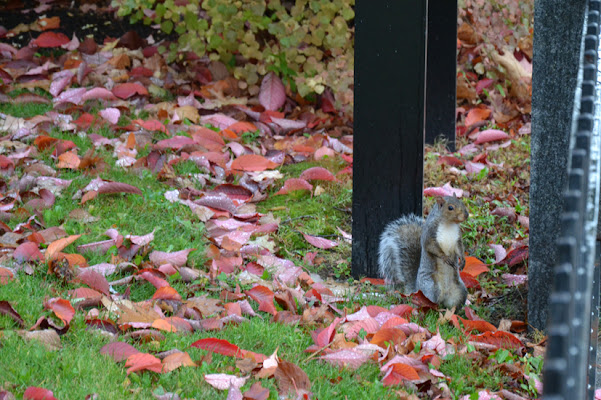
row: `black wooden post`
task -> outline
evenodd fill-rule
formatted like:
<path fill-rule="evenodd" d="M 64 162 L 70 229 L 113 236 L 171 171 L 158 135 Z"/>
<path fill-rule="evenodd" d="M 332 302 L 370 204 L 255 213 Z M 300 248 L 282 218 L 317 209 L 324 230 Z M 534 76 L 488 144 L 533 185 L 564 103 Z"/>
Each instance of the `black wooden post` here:
<path fill-rule="evenodd" d="M 352 272 L 354 276 L 377 276 L 377 258 L 378 238 L 385 224 L 405 213 L 414 213 L 421 215 L 422 210 L 425 79 L 427 0 L 357 0 L 355 8 L 356 15 L 355 20 L 354 150 L 353 189 L 353 245 Z"/>
<path fill-rule="evenodd" d="M 441 136 L 446 139 L 449 151 L 455 151 L 456 132 L 455 128 L 456 116 L 456 77 L 457 71 L 456 67 L 457 47 L 457 0 L 428 0 L 427 64 L 426 95 L 426 143 L 433 144 L 436 139 Z"/>

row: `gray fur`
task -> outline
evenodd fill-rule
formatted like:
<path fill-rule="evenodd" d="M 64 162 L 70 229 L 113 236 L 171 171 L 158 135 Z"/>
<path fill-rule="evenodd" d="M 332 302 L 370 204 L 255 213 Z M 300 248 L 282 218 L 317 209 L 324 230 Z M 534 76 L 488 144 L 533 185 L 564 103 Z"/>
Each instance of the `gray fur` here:
<path fill-rule="evenodd" d="M 420 262 L 420 254 L 421 250 L 420 238 L 422 229 L 423 221 L 419 216 L 413 214 L 409 214 L 391 222 L 387 225 L 381 235 L 378 256 L 379 271 L 380 276 L 384 278 L 387 284 L 399 289 L 405 294 L 409 294 L 416 291 L 416 284 L 417 274 Z"/>
<path fill-rule="evenodd" d="M 450 254 L 445 254 L 436 239 L 440 237 L 438 233 L 442 219 L 440 206 L 436 204 L 432 209 L 426 221 L 421 237 L 421 250 L 420 265 L 417 277 L 417 290 L 421 290 L 424 295 L 431 301 L 449 308 L 455 307 L 462 308 L 467 297 L 467 290 L 460 276 L 459 271 L 464 265 L 463 247 L 460 236 Z M 451 201 L 449 197 L 445 197 L 445 201 Z"/>

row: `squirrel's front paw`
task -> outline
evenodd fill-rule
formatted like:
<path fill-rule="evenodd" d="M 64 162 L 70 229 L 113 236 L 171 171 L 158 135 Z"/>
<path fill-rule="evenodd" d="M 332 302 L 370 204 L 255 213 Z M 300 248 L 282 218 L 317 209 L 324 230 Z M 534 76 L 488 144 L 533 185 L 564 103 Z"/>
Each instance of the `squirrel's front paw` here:
<path fill-rule="evenodd" d="M 465 267 L 466 261 L 465 257 L 460 255 L 458 265 L 458 269 L 461 270 Z"/>

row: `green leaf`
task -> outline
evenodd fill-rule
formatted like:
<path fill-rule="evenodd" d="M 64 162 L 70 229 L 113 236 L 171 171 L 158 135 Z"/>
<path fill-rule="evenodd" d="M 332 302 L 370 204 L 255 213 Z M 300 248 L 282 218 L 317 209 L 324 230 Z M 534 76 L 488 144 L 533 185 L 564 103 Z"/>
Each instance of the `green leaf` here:
<path fill-rule="evenodd" d="M 173 31 L 173 22 L 169 20 L 168 20 L 161 22 L 161 30 L 166 33 L 169 34 Z"/>

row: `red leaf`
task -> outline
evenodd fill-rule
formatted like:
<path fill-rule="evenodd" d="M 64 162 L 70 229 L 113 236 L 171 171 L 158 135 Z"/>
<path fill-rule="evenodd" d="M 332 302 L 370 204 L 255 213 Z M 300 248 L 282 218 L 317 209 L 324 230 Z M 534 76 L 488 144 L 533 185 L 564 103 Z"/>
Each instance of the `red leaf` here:
<path fill-rule="evenodd" d="M 326 169 L 322 167 L 313 167 L 304 171 L 299 177 L 308 181 L 312 180 L 337 181 L 331 172 Z"/>
<path fill-rule="evenodd" d="M 131 355 L 139 353 L 139 352 L 136 348 L 129 344 L 124 342 L 112 342 L 102 347 L 100 351 L 101 354 L 105 354 L 110 356 L 116 361 L 114 362 L 119 362 L 128 359 Z"/>
<path fill-rule="evenodd" d="M 184 266 L 187 261 L 188 254 L 197 249 L 193 248 L 188 248 L 190 249 L 186 249 L 170 253 L 163 252 L 159 251 L 153 251 L 149 256 L 149 260 L 154 264 L 158 266 L 164 264 L 168 263 L 178 267 Z"/>
<path fill-rule="evenodd" d="M 262 311 L 267 312 L 273 315 L 278 314 L 273 303 L 274 299 L 274 293 L 268 288 L 264 286 L 258 285 L 249 290 L 245 291 L 246 294 L 254 300 L 259 303 L 259 310 Z"/>
<path fill-rule="evenodd" d="M 260 90 L 259 99 L 260 104 L 267 110 L 277 110 L 284 105 L 286 99 L 285 88 L 279 77 L 272 72 L 269 72 L 263 79 Z"/>
<path fill-rule="evenodd" d="M 476 108 L 474 108 L 469 111 L 465 120 L 465 126 L 470 126 L 478 122 L 485 120 L 489 117 L 491 113 L 491 109 Z"/>
<path fill-rule="evenodd" d="M 231 169 L 235 170 L 246 171 L 263 171 L 267 169 L 272 169 L 278 166 L 278 164 L 271 161 L 260 155 L 251 154 L 249 155 L 243 155 L 237 158 L 233 161 L 231 165 Z"/>
<path fill-rule="evenodd" d="M 515 336 L 507 332 L 496 330 L 498 331 L 492 332 L 486 332 L 482 334 L 478 335 L 471 335 L 470 339 L 478 342 L 492 344 L 499 348 L 512 349 L 517 350 L 524 346 L 522 342 Z"/>
<path fill-rule="evenodd" d="M 114 87 L 112 91 L 115 96 L 121 99 L 127 99 L 137 94 L 142 95 L 148 95 L 147 89 L 141 85 L 137 83 L 124 83 Z"/>
<path fill-rule="evenodd" d="M 471 275 L 468 274 L 462 271 L 461 270 L 460 275 L 460 276 L 465 285 L 467 289 L 475 288 L 479 288 L 480 286 L 478 280 Z"/>
<path fill-rule="evenodd" d="M 213 190 L 213 192 L 226 194 L 230 199 L 243 201 L 245 202 L 249 201 L 252 197 L 252 192 L 248 189 L 240 185 L 228 184 L 222 184 L 217 186 Z"/>
<path fill-rule="evenodd" d="M 330 249 L 330 248 L 338 246 L 338 242 L 330 240 L 314 236 L 313 236 L 303 233 L 305 240 L 314 246 L 323 249 Z"/>
<path fill-rule="evenodd" d="M 444 164 L 457 167 L 461 166 L 465 163 L 464 162 L 458 158 L 453 156 L 442 156 L 438 158 L 437 164 Z"/>
<path fill-rule="evenodd" d="M 53 396 L 53 392 L 47 389 L 39 387 L 28 387 L 25 391 L 23 397 L 24 400 L 58 400 Z"/>
<path fill-rule="evenodd" d="M 54 312 L 57 317 L 61 319 L 64 323 L 68 325 L 72 319 L 75 313 L 75 311 L 70 302 L 67 300 L 59 298 L 54 298 L 49 300 L 45 304 L 45 308 L 50 309 Z"/>
<path fill-rule="evenodd" d="M 452 318 L 453 324 L 456 328 L 461 329 L 460 324 L 459 326 L 458 320 L 460 320 L 463 324 L 465 332 L 470 332 L 474 330 L 477 330 L 482 333 L 487 332 L 494 332 L 498 329 L 493 325 L 486 321 L 480 320 L 467 320 L 457 316 L 453 314 Z"/>
<path fill-rule="evenodd" d="M 42 48 L 46 48 L 59 47 L 71 41 L 67 36 L 62 33 L 58 32 L 44 32 L 36 38 L 33 42 L 37 46 Z"/>
<path fill-rule="evenodd" d="M 128 357 L 126 362 L 125 367 L 129 367 L 127 371 L 127 375 L 133 372 L 144 370 L 147 370 L 159 373 L 161 373 L 162 369 L 162 364 L 161 360 L 154 356 L 150 354 L 146 353 L 137 353 Z"/>
<path fill-rule="evenodd" d="M 529 254 L 529 250 L 528 246 L 522 246 L 513 249 L 508 253 L 504 260 L 502 260 L 503 263 L 507 263 L 509 266 L 513 266 L 524 261 L 528 259 Z"/>
<path fill-rule="evenodd" d="M 401 304 L 401 305 L 396 306 L 390 310 L 390 312 L 404 318 L 406 318 L 410 317 L 414 309 L 410 306 L 405 304 Z"/>
<path fill-rule="evenodd" d="M 138 275 L 153 285 L 157 289 L 170 286 L 168 282 L 160 277 L 156 276 L 156 275 L 149 271 L 144 271 Z"/>
<path fill-rule="evenodd" d="M 13 258 L 18 262 L 40 260 L 40 262 L 43 258 L 43 256 L 39 249 L 37 244 L 32 242 L 24 242 L 16 248 L 13 254 Z"/>
<path fill-rule="evenodd" d="M 284 185 L 275 195 L 282 195 L 287 194 L 292 191 L 305 190 L 312 191 L 313 187 L 311 184 L 304 179 L 296 178 L 287 179 Z"/>
<path fill-rule="evenodd" d="M 404 380 L 420 380 L 419 376 L 416 370 L 411 366 L 406 364 L 400 363 L 396 363 L 391 365 L 388 374 L 383 378 L 382 382 L 384 386 L 390 386 L 394 385 L 403 384 Z"/>
<path fill-rule="evenodd" d="M 75 299 L 98 299 L 102 297 L 102 294 L 96 290 L 84 287 L 81 287 L 76 289 L 69 291 L 70 296 Z"/>
<path fill-rule="evenodd" d="M 146 130 L 151 131 L 160 131 L 169 134 L 164 124 L 157 120 L 146 120 L 146 121 L 139 119 L 137 119 L 132 122 L 137 124 Z"/>
<path fill-rule="evenodd" d="M 207 338 L 196 341 L 189 346 L 194 347 L 206 350 L 215 353 L 227 356 L 232 356 L 240 358 L 243 358 L 244 351 L 237 346 L 225 340 L 214 338 Z"/>
<path fill-rule="evenodd" d="M 247 132 L 254 132 L 258 130 L 258 128 L 253 124 L 249 122 L 241 121 L 239 121 L 227 127 L 228 130 L 230 130 L 239 135 L 242 133 Z"/>
<path fill-rule="evenodd" d="M 110 296 L 108 280 L 104 276 L 97 272 L 93 270 L 88 268 L 89 269 L 82 269 L 81 272 L 77 275 L 76 280 L 83 283 L 87 285 L 91 288 L 99 291 L 107 296 Z"/>

